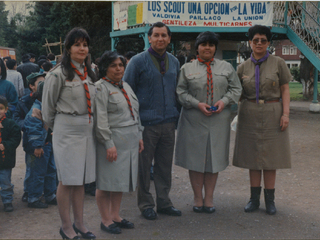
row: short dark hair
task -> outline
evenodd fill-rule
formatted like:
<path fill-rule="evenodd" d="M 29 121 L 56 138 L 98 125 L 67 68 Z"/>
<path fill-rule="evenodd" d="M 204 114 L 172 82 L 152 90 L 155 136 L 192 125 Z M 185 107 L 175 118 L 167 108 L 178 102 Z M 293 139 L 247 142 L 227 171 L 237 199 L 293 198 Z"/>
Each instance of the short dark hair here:
<path fill-rule="evenodd" d="M 46 61 L 44 62 L 43 62 L 41 66 L 42 66 L 43 70 L 47 72 L 51 70 L 50 69 L 54 68 L 53 67 L 53 64 L 51 62 L 47 61 Z"/>
<path fill-rule="evenodd" d="M 137 54 L 137 53 L 133 51 L 130 51 L 128 52 L 123 56 L 129 60 L 134 56 Z"/>
<path fill-rule="evenodd" d="M 8 106 L 8 102 L 6 98 L 7 97 L 5 97 L 1 95 L 0 96 L 0 104 L 3 104 L 5 107 L 6 109 Z"/>
<path fill-rule="evenodd" d="M 55 54 L 51 53 L 50 52 L 47 56 L 47 59 L 51 61 L 54 61 L 55 59 Z"/>
<path fill-rule="evenodd" d="M 12 70 L 17 63 L 16 60 L 12 59 L 8 59 L 6 63 L 7 68 L 11 70 Z"/>
<path fill-rule="evenodd" d="M 3 60 L 8 60 L 12 58 L 9 56 L 5 56 L 7 57 L 3 57 Z"/>
<path fill-rule="evenodd" d="M 27 53 L 30 55 L 30 59 L 33 58 L 37 57 L 36 56 L 36 55 L 32 53 Z"/>
<path fill-rule="evenodd" d="M 264 35 L 268 38 L 267 39 L 269 43 L 271 40 L 272 34 L 270 28 L 266 26 L 262 25 L 256 25 L 254 26 L 249 28 L 248 32 L 247 34 L 250 41 L 251 41 L 256 34 Z"/>
<path fill-rule="evenodd" d="M 106 75 L 107 70 L 111 63 L 115 61 L 116 59 L 120 58 L 120 59 L 124 66 L 125 69 L 126 65 L 126 61 L 125 58 L 121 55 L 120 55 L 116 52 L 111 51 L 108 51 L 104 52 L 100 59 L 100 61 L 98 65 L 99 71 L 99 78 L 105 77 Z"/>
<path fill-rule="evenodd" d="M 160 28 L 165 27 L 166 27 L 168 36 L 171 37 L 172 34 L 168 26 L 162 22 L 157 22 L 153 24 L 150 28 L 148 32 L 148 36 L 151 36 L 153 32 L 153 28 L 156 27 Z"/>
<path fill-rule="evenodd" d="M 192 58 L 193 59 L 197 59 L 196 55 L 192 54 L 187 57 L 187 62 L 190 62 Z"/>
<path fill-rule="evenodd" d="M 42 59 L 47 59 L 47 57 L 48 56 L 42 55 L 38 57 L 38 61 Z"/>
<path fill-rule="evenodd" d="M 211 43 L 215 45 L 216 50 L 215 53 L 217 50 L 217 48 L 219 40 L 219 36 L 215 33 L 210 31 L 205 31 L 207 32 L 203 32 L 198 35 L 195 42 L 195 49 L 197 50 L 199 45 L 202 43 L 206 43 L 207 42 Z"/>
<path fill-rule="evenodd" d="M 22 57 L 22 62 L 28 62 L 30 59 L 31 58 L 29 54 L 24 54 Z"/>
<path fill-rule="evenodd" d="M 48 60 L 46 59 L 40 59 L 40 61 L 39 59 L 37 63 L 40 68 L 41 68 L 42 64 Z"/>
<path fill-rule="evenodd" d="M 6 79 L 7 74 L 6 67 L 3 60 L 0 58 L 0 64 L 1 74 L 1 78 L 0 79 L 4 80 L 5 79 Z"/>

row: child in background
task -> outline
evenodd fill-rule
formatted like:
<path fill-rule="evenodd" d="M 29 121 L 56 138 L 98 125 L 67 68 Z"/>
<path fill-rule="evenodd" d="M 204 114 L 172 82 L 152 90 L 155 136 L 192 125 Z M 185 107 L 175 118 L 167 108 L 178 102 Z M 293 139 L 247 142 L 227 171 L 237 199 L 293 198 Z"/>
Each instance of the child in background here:
<path fill-rule="evenodd" d="M 19 145 L 21 140 L 21 132 L 19 126 L 11 119 L 6 118 L 6 114 L 8 110 L 8 102 L 4 96 L 0 96 L 0 186 L 1 188 L 0 193 L 4 207 L 5 212 L 13 212 L 13 207 L 12 203 L 13 199 L 13 190 L 14 186 L 11 182 L 11 178 L 12 170 L 15 166 L 16 160 L 16 149 Z"/>
<path fill-rule="evenodd" d="M 44 82 L 38 82 L 37 91 L 35 94 L 36 99 L 32 107 L 24 120 L 23 133 L 23 148 L 27 155 L 27 164 L 30 168 L 30 176 L 28 182 L 28 208 L 47 208 L 48 204 L 57 205 L 55 191 L 56 193 L 56 169 L 53 155 L 51 130 L 43 123 L 41 110 L 42 104 L 42 94 Z M 42 194 L 44 193 L 45 203 L 41 201 Z"/>

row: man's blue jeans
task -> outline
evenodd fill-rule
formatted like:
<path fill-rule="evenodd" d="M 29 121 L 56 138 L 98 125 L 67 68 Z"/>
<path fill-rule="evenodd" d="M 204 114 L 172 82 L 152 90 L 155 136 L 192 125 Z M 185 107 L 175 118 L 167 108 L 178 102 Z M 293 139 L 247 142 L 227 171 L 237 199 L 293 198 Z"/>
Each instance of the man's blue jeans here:
<path fill-rule="evenodd" d="M 4 169 L 0 170 L 0 186 L 1 188 L 0 193 L 3 204 L 10 203 L 12 203 L 13 199 L 13 193 L 14 186 L 11 182 L 11 179 L 12 169 Z"/>
<path fill-rule="evenodd" d="M 26 170 L 24 182 L 24 192 L 28 192 L 28 183 L 30 175 L 30 166 L 28 164 L 28 160 L 27 162 L 28 156 L 27 152 L 25 155 Z"/>
<path fill-rule="evenodd" d="M 28 203 L 32 203 L 39 200 L 43 193 L 46 201 L 48 202 L 52 200 L 56 197 L 55 192 L 56 194 L 56 169 L 53 154 L 52 143 L 48 143 L 43 147 L 44 153 L 43 157 L 37 158 L 32 154 L 28 154 L 27 159 L 28 164 L 30 167 L 30 176 L 28 180 Z"/>

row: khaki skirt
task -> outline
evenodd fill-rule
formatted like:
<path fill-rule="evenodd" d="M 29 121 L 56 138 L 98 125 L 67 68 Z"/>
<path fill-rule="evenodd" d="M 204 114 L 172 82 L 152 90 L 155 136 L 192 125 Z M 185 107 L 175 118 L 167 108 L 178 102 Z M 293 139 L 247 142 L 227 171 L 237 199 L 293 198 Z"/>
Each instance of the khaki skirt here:
<path fill-rule="evenodd" d="M 88 114 L 82 115 L 56 114 L 53 133 L 53 147 L 55 162 L 57 170 L 58 180 L 62 182 L 63 185 L 82 185 L 85 183 L 90 183 L 95 181 L 95 171 L 96 167 L 95 165 L 96 159 L 95 144 L 93 136 L 93 118 L 90 124 Z"/>
<path fill-rule="evenodd" d="M 280 119 L 282 115 L 282 102 L 277 102 L 273 103 L 259 104 L 245 100 L 241 103 L 238 118 L 233 161 L 233 165 L 239 167 L 254 170 L 270 170 L 287 168 L 291 168 L 291 161 L 289 135 L 289 127 L 285 131 L 281 131 L 280 123 Z"/>

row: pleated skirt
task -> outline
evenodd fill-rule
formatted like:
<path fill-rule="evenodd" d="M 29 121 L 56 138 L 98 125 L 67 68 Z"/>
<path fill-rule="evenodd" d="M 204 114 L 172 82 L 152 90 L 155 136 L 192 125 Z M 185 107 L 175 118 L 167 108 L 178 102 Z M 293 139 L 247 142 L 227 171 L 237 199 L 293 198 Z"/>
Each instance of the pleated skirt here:
<path fill-rule="evenodd" d="M 130 192 L 135 190 L 137 184 L 138 168 L 139 146 L 139 131 L 137 125 L 118 128 L 111 128 L 112 134 L 112 139 L 115 145 L 117 152 L 117 161 L 109 162 L 106 158 L 106 150 L 104 144 L 97 142 L 97 178 L 96 183 L 97 189 L 105 191 L 120 192 Z"/>
<path fill-rule="evenodd" d="M 62 182 L 63 185 L 82 185 L 86 183 L 90 183 L 95 181 L 96 173 L 95 175 L 96 165 L 96 157 L 95 144 L 93 134 L 93 118 L 89 124 L 89 119 L 88 115 L 80 115 L 56 114 L 53 133 L 53 148 L 58 180 Z"/>

